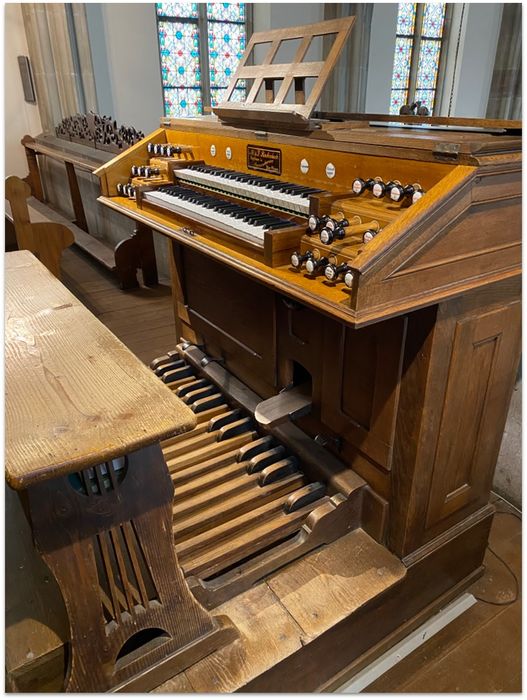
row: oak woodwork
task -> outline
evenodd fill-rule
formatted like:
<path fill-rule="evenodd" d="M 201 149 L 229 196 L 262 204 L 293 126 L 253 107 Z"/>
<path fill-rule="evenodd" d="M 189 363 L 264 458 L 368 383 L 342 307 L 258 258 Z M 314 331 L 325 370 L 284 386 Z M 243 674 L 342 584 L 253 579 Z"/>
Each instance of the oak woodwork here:
<path fill-rule="evenodd" d="M 284 28 L 252 34 L 244 54 L 226 91 L 225 100 L 212 111 L 224 121 L 260 121 L 287 123 L 290 128 L 295 124 L 302 127 L 309 118 L 349 36 L 355 20 L 354 16 L 291 28 Z M 309 62 L 305 59 L 313 39 L 321 36 L 333 40 L 324 61 Z M 282 42 L 298 40 L 298 46 L 291 64 L 274 63 Z M 230 102 L 239 80 L 252 81 L 244 103 Z M 270 47 L 259 65 L 247 65 L 248 59 L 258 46 L 270 42 Z M 265 96 L 267 104 L 263 107 L 257 102 L 262 86 L 265 86 Z M 305 80 L 308 76 L 316 80 L 307 96 Z M 286 102 L 289 92 L 294 87 L 294 104 Z"/>
<path fill-rule="evenodd" d="M 6 431 L 10 438 L 6 445 L 6 478 L 11 487 L 20 489 L 53 475 L 58 476 L 72 469 L 83 469 L 98 459 L 102 461 L 114 458 L 125 450 L 135 450 L 149 443 L 192 428 L 195 420 L 190 410 L 160 383 L 152 382 L 151 373 L 70 293 L 27 251 L 6 254 L 6 318 L 5 341 L 7 406 L 6 411 Z M 40 430 L 27 433 L 26 425 L 38 425 Z M 76 446 L 72 452 L 72 438 Z"/>
<path fill-rule="evenodd" d="M 26 179 L 31 188 L 31 193 L 39 202 L 44 203 L 45 198 L 37 156 L 45 156 L 64 164 L 75 218 L 73 223 L 78 229 L 75 233 L 75 244 L 116 274 L 122 290 L 138 287 L 136 269 L 141 267 L 145 286 L 155 286 L 157 282 L 157 267 L 153 246 L 150 242 L 146 227 L 139 226 L 141 234 L 124 239 L 118 243 L 114 252 L 103 240 L 90 235 L 76 171 L 78 170 L 92 174 L 110 157 L 103 152 L 95 152 L 83 142 L 75 143 L 66 143 L 62 139 L 51 136 L 42 136 L 34 138 L 27 135 L 21 140 L 25 150 L 29 173 Z M 53 215 L 62 218 L 54 211 Z"/>
<path fill-rule="evenodd" d="M 220 107 L 225 124 L 213 118 L 161 121 L 161 128 L 99 169 L 103 204 L 167 237 L 179 345 L 154 361 L 150 370 L 195 413 L 195 427 L 186 435 L 165 436 L 161 445 L 175 492 L 171 515 L 171 530 L 183 577 L 195 597 L 217 615 L 228 615 L 240 631 L 239 638 L 204 657 L 158 687 L 158 691 L 232 692 L 313 691 L 329 687 L 345 669 L 359 668 L 372 651 L 411 628 L 480 575 L 494 509 L 487 502 L 520 352 L 520 274 L 521 140 L 516 127 L 483 122 L 449 124 L 445 131 L 385 126 L 362 120 L 311 122 L 302 113 L 305 71 L 326 69 L 300 66 L 314 28 L 273 34 L 264 69 L 244 66 L 243 79 L 253 80 L 248 107 Z M 251 145 L 280 151 L 269 167 L 273 177 L 323 190 L 310 197 L 310 213 L 348 218 L 354 227 L 346 238 L 328 247 L 300 229 L 274 248 L 247 245 L 191 217 L 174 216 L 142 200 L 117 196 L 116 184 L 128 179 L 131 165 L 148 164 L 147 142 L 183 145 L 186 153 L 170 167 L 194 161 L 249 173 L 262 171 L 248 156 Z M 310 413 L 293 422 L 261 427 L 255 419 L 260 401 L 302 385 L 312 405 Z M 352 288 L 291 268 L 286 256 L 299 246 L 348 262 L 353 272 Z M 356 177 L 421 185 L 425 194 L 413 204 L 352 193 Z M 284 71 L 272 63 L 282 38 L 299 35 L 297 62 L 288 75 L 298 103 L 291 108 L 289 134 L 280 105 L 287 89 L 274 84 Z M 379 233 L 368 243 L 360 240 L 360 228 L 378 221 Z M 259 84 L 277 108 L 255 102 Z M 259 132 L 265 109 L 269 119 Z"/>
<path fill-rule="evenodd" d="M 12 175 L 5 180 L 5 194 L 10 206 L 10 211 L 16 236 L 18 250 L 27 250 L 34 254 L 47 268 L 56 277 L 60 279 L 60 262 L 62 251 L 74 243 L 73 232 L 62 224 L 51 222 L 31 222 L 30 219 L 27 201 L 31 193 L 30 186 L 18 177 Z"/>
<path fill-rule="evenodd" d="M 229 620 L 212 618 L 190 593 L 173 547 L 171 527 L 174 488 L 158 440 L 193 427 L 195 421 L 190 410 L 167 389 L 26 250 L 8 254 L 6 266 L 6 481 L 21 494 L 36 546 L 59 586 L 68 616 L 69 646 L 64 684 L 66 691 L 148 690 L 236 637 Z"/>

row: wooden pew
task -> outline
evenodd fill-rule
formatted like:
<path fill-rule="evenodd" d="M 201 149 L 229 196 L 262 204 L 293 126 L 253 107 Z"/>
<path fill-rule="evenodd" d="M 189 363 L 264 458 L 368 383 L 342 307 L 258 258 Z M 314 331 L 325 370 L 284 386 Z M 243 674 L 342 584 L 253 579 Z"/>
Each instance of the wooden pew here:
<path fill-rule="evenodd" d="M 60 261 L 63 250 L 73 244 L 75 239 L 70 229 L 64 224 L 48 221 L 31 222 L 28 207 L 27 200 L 31 194 L 31 187 L 17 176 L 9 176 L 5 182 L 5 196 L 9 203 L 18 246 L 19 250 L 29 250 L 60 280 Z"/>
<path fill-rule="evenodd" d="M 77 176 L 77 170 L 90 174 L 113 158 L 114 154 L 98 150 L 48 135 L 34 138 L 26 134 L 21 141 L 25 151 L 29 172 L 25 180 L 31 188 L 31 192 L 36 201 L 36 208 L 40 211 L 47 208 L 43 182 L 43 174 L 39 166 L 39 158 L 49 158 L 65 166 L 72 206 L 75 216 L 74 222 L 68 221 L 53 211 L 53 218 L 63 219 L 74 232 L 76 245 L 117 276 L 122 290 L 138 287 L 137 270 L 141 269 L 145 286 L 157 286 L 158 276 L 152 232 L 150 228 L 138 224 L 132 236 L 124 238 L 115 247 L 90 233 L 88 228 L 87 219 Z M 96 207 L 95 201 L 86 202 L 87 206 Z"/>

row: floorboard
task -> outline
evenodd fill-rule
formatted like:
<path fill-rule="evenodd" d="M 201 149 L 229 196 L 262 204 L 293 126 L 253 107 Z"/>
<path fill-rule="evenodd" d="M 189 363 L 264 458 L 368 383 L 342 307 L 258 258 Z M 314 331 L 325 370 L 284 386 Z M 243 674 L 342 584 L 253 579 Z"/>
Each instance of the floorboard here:
<path fill-rule="evenodd" d="M 161 284 L 154 288 L 141 287 L 123 292 L 119 287 L 115 276 L 77 249 L 71 248 L 64 251 L 62 262 L 62 280 L 66 287 L 125 344 L 145 363 L 175 347 L 176 341 L 175 325 L 170 286 Z"/>

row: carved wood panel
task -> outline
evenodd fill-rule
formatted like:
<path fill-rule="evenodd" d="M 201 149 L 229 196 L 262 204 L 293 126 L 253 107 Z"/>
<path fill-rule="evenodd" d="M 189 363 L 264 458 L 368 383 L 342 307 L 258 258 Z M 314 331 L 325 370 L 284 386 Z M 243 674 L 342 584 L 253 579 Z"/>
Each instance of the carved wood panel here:
<path fill-rule="evenodd" d="M 399 387 L 406 330 L 406 317 L 401 317 L 358 330 L 335 324 L 325 333 L 324 352 L 324 376 L 322 392 L 322 420 L 345 440 L 386 470 L 391 468 L 394 433 L 399 393 Z"/>
<path fill-rule="evenodd" d="M 427 529 L 468 505 L 483 505 L 487 500 L 499 448 L 516 367 L 520 336 L 520 304 L 516 303 L 504 308 L 459 319 L 455 326 L 447 380 L 436 447 L 426 522 Z"/>
<path fill-rule="evenodd" d="M 183 283 L 188 320 L 193 329 L 202 336 L 208 353 L 213 355 L 220 354 L 227 368 L 258 393 L 275 393 L 276 371 L 274 296 L 272 291 L 244 276 L 192 250 L 183 249 L 180 273 Z"/>

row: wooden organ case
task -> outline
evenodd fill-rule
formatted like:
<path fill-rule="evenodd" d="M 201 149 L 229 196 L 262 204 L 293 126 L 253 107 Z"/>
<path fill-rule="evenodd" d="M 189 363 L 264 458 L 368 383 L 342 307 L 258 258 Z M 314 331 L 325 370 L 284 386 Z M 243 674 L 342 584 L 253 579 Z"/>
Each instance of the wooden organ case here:
<path fill-rule="evenodd" d="M 520 355 L 521 135 L 517 124 L 413 118 L 349 117 L 313 120 L 301 109 L 282 105 L 285 88 L 274 93 L 273 80 L 282 79 L 301 93 L 303 76 L 323 73 L 320 66 L 301 69 L 310 36 L 337 31 L 337 25 L 327 24 L 253 36 L 246 53 L 259 41 L 271 41 L 266 70 L 243 65 L 234 78 L 252 80 L 246 105 L 220 107 L 215 118 L 163 120 L 160 128 L 98 170 L 104 204 L 167 237 L 178 345 L 152 361 L 152 371 L 194 411 L 198 423 L 192 432 L 163 441 L 162 448 L 175 488 L 173 525 L 176 553 L 188 585 L 199 602 L 211 611 L 228 614 L 241 637 L 167 682 L 158 690 L 231 691 L 309 691 L 330 689 L 420 623 L 479 576 L 493 514 L 488 498 Z M 292 66 L 271 65 L 281 40 L 300 36 L 302 46 Z M 263 85 L 268 105 L 254 101 Z"/>

